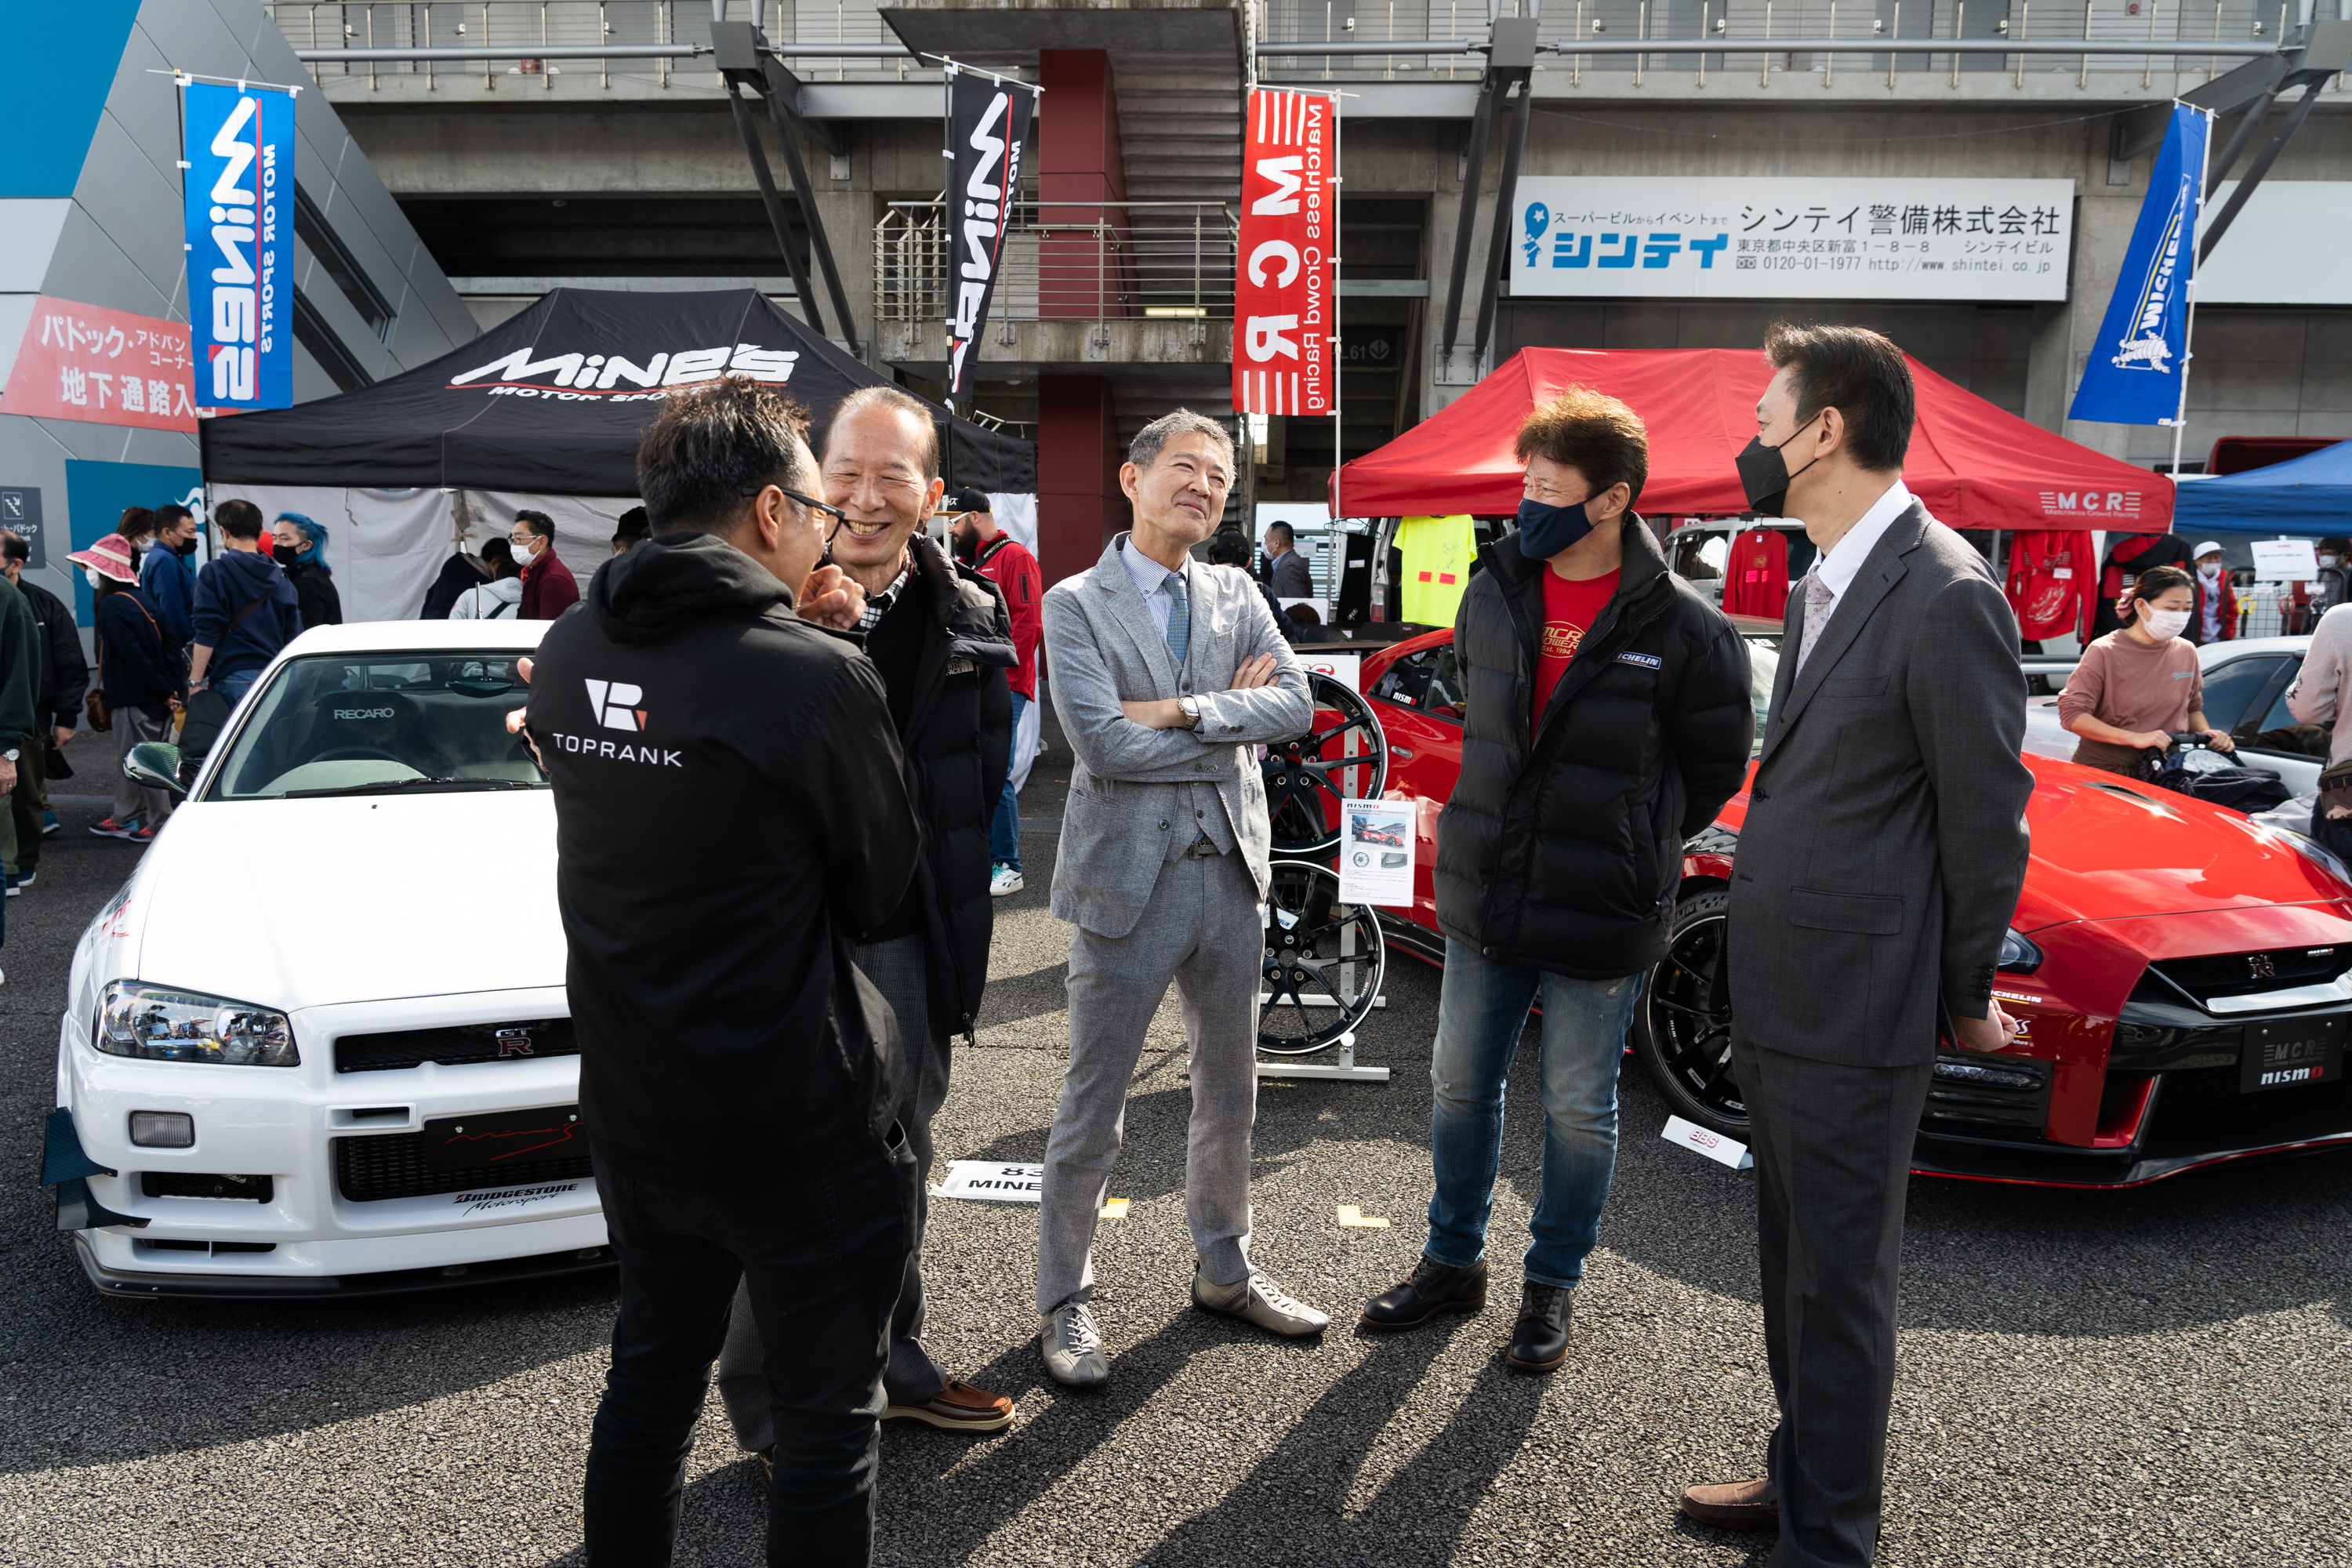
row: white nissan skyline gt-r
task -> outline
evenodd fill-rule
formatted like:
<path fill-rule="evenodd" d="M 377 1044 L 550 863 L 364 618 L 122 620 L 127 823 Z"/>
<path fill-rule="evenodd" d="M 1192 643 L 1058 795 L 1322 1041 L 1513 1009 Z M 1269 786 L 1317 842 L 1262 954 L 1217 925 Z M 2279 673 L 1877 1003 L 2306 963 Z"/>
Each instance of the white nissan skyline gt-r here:
<path fill-rule="evenodd" d="M 578 1065 L 564 984 L 566 949 L 555 902 L 555 822 L 550 788 L 505 720 L 523 693 L 513 662 L 536 646 L 546 622 L 420 620 L 317 628 L 302 635 L 265 671 L 130 880 L 79 939 L 61 1030 L 47 1179 L 59 1180 L 59 1212 L 91 1281 L 108 1294 L 281 1296 L 373 1293 L 601 1268 L 612 1261 L 577 1109 Z"/>

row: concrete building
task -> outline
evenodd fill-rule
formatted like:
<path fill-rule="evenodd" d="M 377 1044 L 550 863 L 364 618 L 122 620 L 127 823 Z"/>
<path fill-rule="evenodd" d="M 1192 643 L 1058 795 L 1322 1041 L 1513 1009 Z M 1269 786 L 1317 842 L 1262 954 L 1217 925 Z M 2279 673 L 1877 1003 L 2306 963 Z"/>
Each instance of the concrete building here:
<path fill-rule="evenodd" d="M 189 403 L 178 72 L 230 80 L 308 85 L 305 70 L 257 0 L 91 0 L 71 6 L 11 5 L 0 17 L 0 46 L 18 79 L 0 110 L 11 154 L 0 163 L 0 523 L 31 535 L 35 579 L 89 616 L 89 592 L 63 557 L 113 530 L 124 507 L 201 499 L 194 411 Z M 294 395 L 298 401 L 331 395 L 433 359 L 476 334 L 473 320 L 322 94 L 307 89 L 296 98 Z M 170 399 L 174 420 L 150 419 Z"/>
<path fill-rule="evenodd" d="M 2009 410 L 2138 463 L 2169 458 L 2170 431 L 2065 422 L 2147 186 L 2152 155 L 2116 156 L 2118 122 L 2231 70 L 2231 46 L 2268 47 L 2310 20 L 2304 0 L 1504 0 L 1501 20 L 1527 8 L 1537 45 L 1516 209 L 1494 225 L 1516 100 L 1493 117 L 1483 158 L 1469 146 L 1493 12 L 1453 0 L 1175 0 L 1149 5 L 1031 0 L 734 4 L 789 55 L 818 211 L 850 300 L 852 341 L 917 389 L 936 393 L 941 367 L 940 75 L 929 53 L 1042 83 L 1026 213 L 983 352 L 976 409 L 1040 440 L 1042 535 L 1049 576 L 1084 567 L 1123 510 L 1114 483 L 1119 445 L 1139 422 L 1179 403 L 1225 415 L 1242 94 L 1251 79 L 1342 92 L 1343 421 L 1271 420 L 1247 500 L 1319 500 L 1334 457 L 1373 449 L 1519 346 L 1750 347 L 1780 315 L 1878 324 L 1934 368 Z M 320 87 L 481 320 L 564 279 L 652 287 L 727 279 L 792 292 L 710 58 L 682 52 L 709 38 L 714 8 L 698 0 L 494 0 L 427 5 L 278 0 L 269 9 L 299 51 L 467 47 L 494 59 L 312 60 Z M 2215 258 L 2200 312 L 2184 456 L 2193 462 L 2221 434 L 2352 435 L 2352 291 L 2330 234 L 2352 238 L 2352 121 L 2335 77 Z M 1962 248 L 1900 286 L 1826 267 L 1758 292 L 1742 229 L 1721 255 L 1740 293 L 1687 248 L 1579 289 L 1566 267 L 1512 270 L 1491 239 L 1551 262 L 1558 225 L 1531 237 L 1527 208 L 1588 179 L 1628 180 L 1664 199 L 1771 205 L 1812 181 L 1874 181 L 1895 189 L 1889 242 L 1919 206 L 1923 237 L 1964 248 L 1975 207 L 1936 182 L 2044 182 L 2019 221 L 2046 211 L 2024 280 Z M 1441 342 L 1458 223 L 1471 222 L 1459 332 Z M 1892 54 L 1874 42 L 1957 38 L 1985 52 Z M 1480 281 L 1499 277 L 1485 354 L 1474 352 Z M 1745 47 L 1670 55 L 1642 44 L 1719 38 Z M 1760 51 L 1765 38 L 1853 41 L 1853 48 Z M 1986 206 L 1984 240 L 2000 244 L 2007 203 Z M 1857 215 L 1854 256 L 1867 268 L 1869 217 Z"/>

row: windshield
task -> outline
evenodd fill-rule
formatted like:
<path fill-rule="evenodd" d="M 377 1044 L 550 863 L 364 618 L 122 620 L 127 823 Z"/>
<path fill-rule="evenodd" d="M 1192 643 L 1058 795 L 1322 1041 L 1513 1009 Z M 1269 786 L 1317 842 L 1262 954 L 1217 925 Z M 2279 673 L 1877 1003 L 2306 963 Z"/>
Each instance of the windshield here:
<path fill-rule="evenodd" d="M 228 755 L 204 797 L 214 801 L 421 790 L 489 790 L 546 787 L 520 737 L 508 733 L 504 721 L 526 694 L 512 665 L 525 651 L 499 655 L 419 653 L 377 658 L 322 656 L 291 661 L 251 698 L 252 712 L 238 726 Z"/>
<path fill-rule="evenodd" d="M 1755 728 L 1751 746 L 1751 759 L 1759 756 L 1769 717 L 1769 701 L 1777 673 L 1780 637 L 1750 634 L 1745 638 L 1749 649 L 1751 664 L 1751 693 L 1754 710 Z"/>

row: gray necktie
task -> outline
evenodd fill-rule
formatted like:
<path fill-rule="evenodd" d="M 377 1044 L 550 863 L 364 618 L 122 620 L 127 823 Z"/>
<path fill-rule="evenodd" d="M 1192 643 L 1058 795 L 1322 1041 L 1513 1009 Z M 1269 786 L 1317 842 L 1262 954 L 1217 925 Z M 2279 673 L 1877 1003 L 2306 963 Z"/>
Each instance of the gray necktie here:
<path fill-rule="evenodd" d="M 1184 668 L 1189 649 L 1189 610 L 1184 582 L 1181 574 L 1171 573 L 1165 582 L 1164 588 L 1171 601 L 1165 634 L 1167 643 L 1179 672 Z"/>
<path fill-rule="evenodd" d="M 1806 595 L 1803 627 L 1794 674 L 1801 675 L 1805 663 L 1815 648 L 1831 616 L 1834 602 L 1831 590 L 1819 575 L 1818 562 L 1813 569 L 1809 569 L 1801 584 Z"/>

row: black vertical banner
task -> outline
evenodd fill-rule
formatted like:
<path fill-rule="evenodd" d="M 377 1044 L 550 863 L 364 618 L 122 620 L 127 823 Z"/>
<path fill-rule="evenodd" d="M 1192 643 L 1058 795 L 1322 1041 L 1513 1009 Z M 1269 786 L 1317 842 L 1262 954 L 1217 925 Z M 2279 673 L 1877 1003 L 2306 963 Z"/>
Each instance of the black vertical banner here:
<path fill-rule="evenodd" d="M 950 164 L 945 215 L 949 237 L 950 312 L 946 326 L 949 349 L 948 399 L 969 398 L 980 340 L 985 326 L 1019 190 L 1020 169 L 1033 105 L 1030 87 L 960 70 L 951 74 L 948 127 Z"/>

